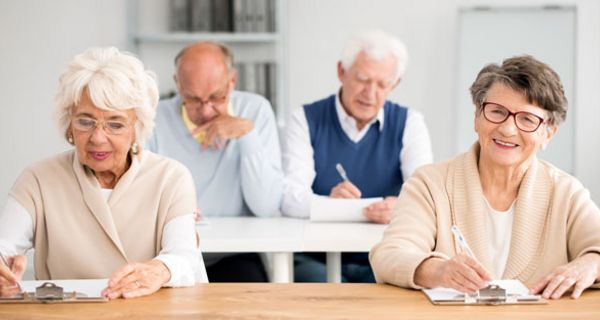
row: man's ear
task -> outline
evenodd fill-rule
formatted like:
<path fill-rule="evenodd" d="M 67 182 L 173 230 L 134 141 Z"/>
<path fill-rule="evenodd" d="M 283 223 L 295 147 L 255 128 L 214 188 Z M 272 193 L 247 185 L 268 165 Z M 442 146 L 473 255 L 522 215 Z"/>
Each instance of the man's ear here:
<path fill-rule="evenodd" d="M 341 61 L 338 61 L 337 68 L 337 69 L 338 78 L 341 82 L 343 78 L 344 77 L 345 71 L 342 65 Z"/>
<path fill-rule="evenodd" d="M 173 80 L 176 85 L 176 86 L 179 90 L 179 83 L 178 78 L 176 73 L 174 73 L 173 76 Z"/>
<path fill-rule="evenodd" d="M 398 78 L 398 79 L 392 86 L 390 90 L 392 90 L 396 88 L 400 83 L 402 79 L 400 78 Z"/>
<path fill-rule="evenodd" d="M 233 87 L 234 89 L 237 83 L 237 79 L 238 75 L 236 70 L 234 69 L 233 69 L 229 72 L 233 73 L 231 75 L 231 83 Z"/>

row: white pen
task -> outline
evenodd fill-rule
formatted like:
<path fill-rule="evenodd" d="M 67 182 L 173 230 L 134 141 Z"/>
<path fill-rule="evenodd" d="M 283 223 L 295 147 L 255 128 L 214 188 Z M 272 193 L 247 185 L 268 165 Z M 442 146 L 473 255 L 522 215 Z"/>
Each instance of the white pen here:
<path fill-rule="evenodd" d="M 337 171 L 341 177 L 344 181 L 349 181 L 348 177 L 341 163 L 337 163 L 335 167 Z"/>
<path fill-rule="evenodd" d="M 463 251 L 465 251 L 470 257 L 475 258 L 475 257 L 473 253 L 467 243 L 459 229 L 456 225 L 451 226 L 451 230 Z"/>

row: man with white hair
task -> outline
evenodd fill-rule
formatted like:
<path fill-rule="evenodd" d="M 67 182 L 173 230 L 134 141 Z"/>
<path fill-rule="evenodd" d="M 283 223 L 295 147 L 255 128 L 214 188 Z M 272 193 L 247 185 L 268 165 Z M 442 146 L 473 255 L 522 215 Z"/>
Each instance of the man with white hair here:
<path fill-rule="evenodd" d="M 371 204 L 362 210 L 366 218 L 374 222 L 386 224 L 390 222 L 397 197 L 402 185 L 417 167 L 432 162 L 433 158 L 429 136 L 423 117 L 420 113 L 387 100 L 388 95 L 399 83 L 404 73 L 408 57 L 404 44 L 398 39 L 379 30 L 357 34 L 347 42 L 337 69 L 341 87 L 338 93 L 321 100 L 305 105 L 294 113 L 285 133 L 283 147 L 283 162 L 286 179 L 282 208 L 284 215 L 309 219 L 311 199 L 316 196 L 351 199 L 360 198 L 383 197 L 382 201 Z M 323 254 L 297 254 L 295 258 L 295 280 L 299 282 L 326 281 L 326 274 Z M 342 281 L 357 282 L 375 282 L 369 263 L 367 253 L 342 254 Z M 341 165 L 345 169 L 345 178 L 338 168 Z"/>

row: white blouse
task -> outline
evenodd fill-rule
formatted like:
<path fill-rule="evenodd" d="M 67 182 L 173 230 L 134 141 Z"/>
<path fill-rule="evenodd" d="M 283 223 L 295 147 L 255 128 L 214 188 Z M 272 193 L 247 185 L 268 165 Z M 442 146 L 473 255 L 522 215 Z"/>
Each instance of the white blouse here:
<path fill-rule="evenodd" d="M 494 269 L 493 272 L 494 279 L 501 279 L 505 269 L 508 259 L 510 247 L 515 206 L 516 200 L 507 211 L 498 211 L 493 209 L 486 200 L 486 204 L 488 208 L 488 213 L 486 218 L 488 239 L 488 249 Z"/>

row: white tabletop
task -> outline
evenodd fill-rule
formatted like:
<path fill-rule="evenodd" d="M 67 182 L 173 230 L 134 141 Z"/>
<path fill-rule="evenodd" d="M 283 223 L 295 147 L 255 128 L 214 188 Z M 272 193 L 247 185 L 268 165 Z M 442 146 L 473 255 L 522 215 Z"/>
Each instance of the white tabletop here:
<path fill-rule="evenodd" d="M 198 224 L 196 227 L 200 235 L 200 245 L 203 252 L 298 252 L 302 251 L 303 243 L 303 234 L 304 220 L 278 217 L 274 218 L 240 217 L 208 218 L 208 219 L 208 224 Z"/>
<path fill-rule="evenodd" d="M 219 218 L 213 217 L 208 219 L 208 225 L 197 225 L 197 229 L 200 234 L 202 252 L 368 252 L 381 238 L 386 225 L 354 222 L 349 223 L 313 222 L 309 220 L 281 217 L 272 218 L 240 217 Z"/>

